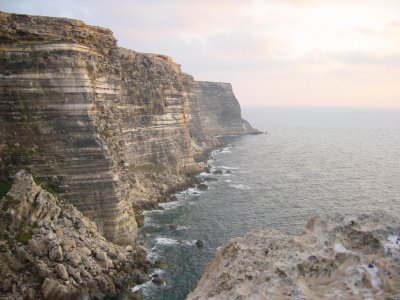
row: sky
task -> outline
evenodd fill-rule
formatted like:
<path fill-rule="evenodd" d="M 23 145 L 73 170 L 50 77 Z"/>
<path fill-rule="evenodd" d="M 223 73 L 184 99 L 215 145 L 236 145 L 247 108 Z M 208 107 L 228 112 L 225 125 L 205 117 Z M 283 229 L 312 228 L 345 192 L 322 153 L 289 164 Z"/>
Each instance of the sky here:
<path fill-rule="evenodd" d="M 86 23 L 111 28 L 120 46 L 143 52 L 168 54 L 181 65 L 183 71 L 194 76 L 196 80 L 219 81 L 232 83 L 234 91 L 242 106 L 345 106 L 400 107 L 400 0 L 203 0 L 68 0 L 0 0 L 0 11 L 74 18 L 82 20 Z"/>

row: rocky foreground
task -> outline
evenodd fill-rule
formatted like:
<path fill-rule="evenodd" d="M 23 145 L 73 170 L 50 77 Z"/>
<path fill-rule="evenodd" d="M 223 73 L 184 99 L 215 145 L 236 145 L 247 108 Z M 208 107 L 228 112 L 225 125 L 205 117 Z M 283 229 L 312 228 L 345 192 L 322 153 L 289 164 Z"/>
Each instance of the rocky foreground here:
<path fill-rule="evenodd" d="M 345 217 L 337 214 L 311 217 L 303 234 L 292 236 L 285 235 L 274 229 L 259 229 L 250 232 L 243 237 L 232 240 L 216 254 L 215 258 L 207 267 L 204 274 L 197 287 L 188 297 L 188 299 L 400 299 L 400 219 L 380 212 L 369 215 L 362 214 L 350 217 Z"/>
<path fill-rule="evenodd" d="M 24 171 L 20 171 L 14 176 L 12 189 L 0 201 L 0 299 L 102 299 L 106 297 L 120 297 L 123 289 L 149 280 L 147 275 L 152 267 L 146 260 L 146 251 L 139 246 L 134 249 L 130 246 L 123 247 L 107 241 L 101 234 L 96 224 L 88 219 L 71 204 L 66 204 L 47 187 Z"/>

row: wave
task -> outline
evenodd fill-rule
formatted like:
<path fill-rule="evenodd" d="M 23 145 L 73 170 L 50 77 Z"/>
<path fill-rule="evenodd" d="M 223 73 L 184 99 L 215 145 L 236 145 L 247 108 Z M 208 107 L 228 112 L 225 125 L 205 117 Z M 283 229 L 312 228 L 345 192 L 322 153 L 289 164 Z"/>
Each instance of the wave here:
<path fill-rule="evenodd" d="M 170 209 L 175 208 L 183 204 L 184 202 L 185 201 L 181 201 L 177 200 L 178 201 L 174 201 L 162 203 L 159 204 L 160 208 L 161 207 L 165 210 L 166 210 Z"/>
<path fill-rule="evenodd" d="M 193 246 L 196 244 L 197 240 L 179 240 L 171 238 L 161 237 L 155 238 L 156 244 L 161 245 L 168 245 L 166 246 L 175 245 L 184 245 Z M 156 248 L 154 247 L 153 247 L 154 249 Z"/>
<path fill-rule="evenodd" d="M 160 277 L 164 274 L 164 271 L 161 269 L 154 269 L 153 273 L 150 276 L 151 279 L 148 281 L 142 284 L 137 285 L 130 290 L 134 293 L 140 291 L 138 290 L 142 290 L 143 294 L 143 295 L 147 296 L 147 295 L 146 291 L 152 286 L 156 286 L 152 281 L 153 276 L 156 275 Z M 162 285 L 166 285 L 165 281 Z"/>
<path fill-rule="evenodd" d="M 188 226 L 178 225 L 176 229 L 179 230 L 187 230 L 191 228 Z"/>
<path fill-rule="evenodd" d="M 243 184 L 233 184 L 231 185 L 230 186 L 230 187 L 234 187 L 232 188 L 247 190 L 252 188 L 248 186 Z"/>
<path fill-rule="evenodd" d="M 227 170 L 237 170 L 240 168 L 236 167 L 222 166 L 214 166 L 216 167 L 212 167 L 216 169 Z"/>

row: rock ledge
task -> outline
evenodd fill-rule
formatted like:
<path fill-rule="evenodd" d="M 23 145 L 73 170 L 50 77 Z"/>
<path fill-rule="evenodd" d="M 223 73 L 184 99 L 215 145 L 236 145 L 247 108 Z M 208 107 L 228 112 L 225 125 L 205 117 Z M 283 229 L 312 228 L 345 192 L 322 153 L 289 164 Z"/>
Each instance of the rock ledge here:
<path fill-rule="evenodd" d="M 187 299 L 400 299 L 400 220 L 382 212 L 378 212 L 370 215 L 343 216 L 338 214 L 312 217 L 308 222 L 305 232 L 295 236 L 285 235 L 274 229 L 260 229 L 249 232 L 244 237 L 233 239 L 217 253 L 214 259 L 207 267 L 196 289 L 189 295 Z"/>

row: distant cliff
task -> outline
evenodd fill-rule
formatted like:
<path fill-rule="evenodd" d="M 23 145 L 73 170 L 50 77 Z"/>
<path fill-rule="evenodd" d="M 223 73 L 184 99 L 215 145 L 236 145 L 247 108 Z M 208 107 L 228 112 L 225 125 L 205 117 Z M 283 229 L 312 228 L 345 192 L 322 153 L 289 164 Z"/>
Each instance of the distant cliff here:
<path fill-rule="evenodd" d="M 215 136 L 256 132 L 241 118 L 239 105 L 229 84 L 197 82 L 189 75 L 182 73 L 180 66 L 164 55 L 141 53 L 118 47 L 110 29 L 87 25 L 79 20 L 0 13 L 0 179 L 4 179 L 23 167 L 44 181 L 93 220 L 106 237 L 118 243 L 134 243 L 136 233 L 134 210 L 153 205 L 156 201 L 162 201 L 169 192 L 189 184 L 190 174 L 203 168 L 201 160 L 206 152 L 220 144 Z"/>
<path fill-rule="evenodd" d="M 211 131 L 212 134 L 216 136 L 233 135 L 252 134 L 259 133 L 259 131 L 251 127 L 249 123 L 241 118 L 241 110 L 240 105 L 234 94 L 230 83 L 225 83 L 201 81 L 196 81 L 194 84 L 194 89 L 198 99 L 198 103 L 202 116 L 202 122 L 204 127 Z"/>

